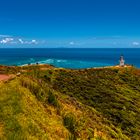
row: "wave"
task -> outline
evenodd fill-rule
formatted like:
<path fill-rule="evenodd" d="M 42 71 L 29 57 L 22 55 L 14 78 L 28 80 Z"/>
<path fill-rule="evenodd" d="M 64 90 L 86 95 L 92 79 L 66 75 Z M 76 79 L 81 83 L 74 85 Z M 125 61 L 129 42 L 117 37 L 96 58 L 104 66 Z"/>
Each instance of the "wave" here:
<path fill-rule="evenodd" d="M 110 64 L 97 62 L 90 61 L 92 62 L 79 60 L 74 60 L 58 59 L 48 59 L 37 61 L 36 61 L 33 59 L 29 59 L 29 61 L 25 64 L 20 65 L 23 66 L 27 66 L 29 64 L 33 65 L 37 63 L 40 64 L 47 64 L 54 65 L 56 67 L 70 68 L 75 69 L 85 68 L 98 67 L 110 66 Z"/>

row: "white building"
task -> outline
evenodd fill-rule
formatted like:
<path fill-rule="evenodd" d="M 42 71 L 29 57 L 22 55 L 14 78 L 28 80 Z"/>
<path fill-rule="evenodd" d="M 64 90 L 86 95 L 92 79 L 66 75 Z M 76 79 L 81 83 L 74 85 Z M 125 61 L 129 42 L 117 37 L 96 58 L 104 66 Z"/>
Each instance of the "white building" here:
<path fill-rule="evenodd" d="M 125 61 L 123 55 L 121 55 L 120 60 L 120 65 L 121 67 L 125 66 Z"/>

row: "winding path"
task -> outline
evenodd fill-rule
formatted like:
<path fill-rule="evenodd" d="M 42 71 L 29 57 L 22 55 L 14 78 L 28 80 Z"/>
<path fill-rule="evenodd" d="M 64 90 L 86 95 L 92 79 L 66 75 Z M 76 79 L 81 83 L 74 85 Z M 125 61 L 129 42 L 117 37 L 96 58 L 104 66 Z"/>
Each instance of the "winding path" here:
<path fill-rule="evenodd" d="M 11 77 L 12 76 L 1 74 L 0 75 L 0 81 L 6 81 L 10 79 Z"/>

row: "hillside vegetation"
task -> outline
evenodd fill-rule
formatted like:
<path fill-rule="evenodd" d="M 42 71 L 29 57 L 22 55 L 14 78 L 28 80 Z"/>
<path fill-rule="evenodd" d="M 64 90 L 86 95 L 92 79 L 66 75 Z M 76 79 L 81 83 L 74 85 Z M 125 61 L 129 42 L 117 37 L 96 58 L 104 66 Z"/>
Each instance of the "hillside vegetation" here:
<path fill-rule="evenodd" d="M 0 139 L 5 140 L 61 140 L 117 140 L 140 140 L 140 70 L 131 67 L 127 68 L 106 68 L 92 69 L 74 70 L 59 68 L 54 68 L 53 66 L 45 65 L 37 66 L 11 67 L 1 66 L 1 73 L 6 74 L 12 74 L 16 76 L 6 81 L 0 83 Z M 20 72 L 21 74 L 15 75 Z"/>

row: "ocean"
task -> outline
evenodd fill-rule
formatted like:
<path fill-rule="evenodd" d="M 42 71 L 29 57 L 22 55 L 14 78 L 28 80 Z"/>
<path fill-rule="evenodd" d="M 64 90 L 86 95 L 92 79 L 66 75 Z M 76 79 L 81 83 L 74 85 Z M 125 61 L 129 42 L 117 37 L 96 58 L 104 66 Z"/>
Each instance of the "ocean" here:
<path fill-rule="evenodd" d="M 127 64 L 134 65 L 135 67 L 140 68 L 140 48 L 129 49 L 127 48 L 96 48 L 98 49 L 92 48 L 82 48 L 84 49 L 76 48 L 37 48 L 39 49 L 31 48 L 1 48 L 0 51 L 0 65 L 10 65 L 8 66 L 16 65 L 20 66 L 22 65 L 38 63 L 43 64 L 50 64 L 56 66 L 54 67 L 59 67 L 75 69 L 86 68 L 96 67 L 113 66 L 119 64 L 119 59 L 121 55 L 123 55 L 125 60 L 126 65 Z"/>

